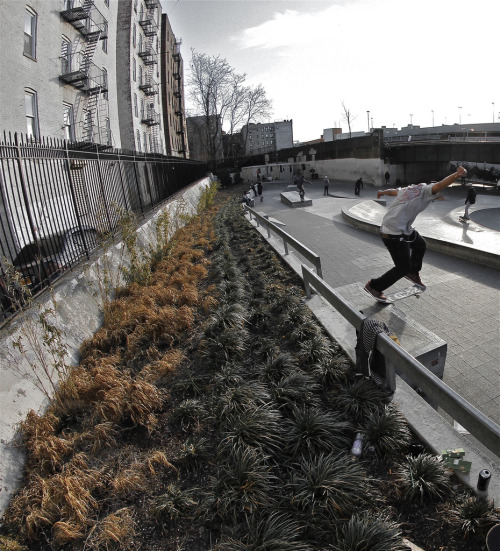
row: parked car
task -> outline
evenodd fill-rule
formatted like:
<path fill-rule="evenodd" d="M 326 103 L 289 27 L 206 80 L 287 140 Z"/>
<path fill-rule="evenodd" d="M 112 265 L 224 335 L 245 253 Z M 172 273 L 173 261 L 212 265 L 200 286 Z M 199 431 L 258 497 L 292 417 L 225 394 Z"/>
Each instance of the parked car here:
<path fill-rule="evenodd" d="M 25 284 L 33 290 L 38 290 L 54 279 L 63 271 L 67 269 L 87 253 L 91 251 L 99 244 L 99 232 L 94 228 L 82 225 L 82 228 L 76 227 L 43 237 L 38 240 L 23 247 L 13 261 L 14 268 L 21 273 Z"/>

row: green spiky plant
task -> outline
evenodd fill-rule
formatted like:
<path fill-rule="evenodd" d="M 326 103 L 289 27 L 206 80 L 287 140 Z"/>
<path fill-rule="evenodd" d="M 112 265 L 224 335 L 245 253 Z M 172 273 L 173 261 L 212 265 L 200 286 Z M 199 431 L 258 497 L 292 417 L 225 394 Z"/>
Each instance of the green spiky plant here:
<path fill-rule="evenodd" d="M 209 463 L 212 450 L 212 447 L 208 439 L 202 436 L 190 436 L 181 446 L 175 459 L 189 471 L 192 472 L 198 470 L 203 465 Z"/>
<path fill-rule="evenodd" d="M 268 514 L 263 514 L 257 517 L 252 517 L 247 524 L 242 527 L 233 534 L 227 536 L 215 547 L 215 551 L 313 551 L 309 544 L 301 540 L 302 526 L 297 522 L 282 514 L 275 512 Z"/>
<path fill-rule="evenodd" d="M 365 471 L 359 462 L 352 461 L 351 457 L 344 453 L 338 454 L 320 454 L 301 461 L 294 473 L 291 484 L 292 504 L 300 510 L 315 518 L 318 524 L 329 524 L 333 521 L 347 517 L 355 513 L 358 507 L 365 506 L 370 497 L 371 487 Z"/>
<path fill-rule="evenodd" d="M 193 514 L 194 510 L 198 503 L 193 497 L 193 492 L 190 490 L 183 490 L 176 484 L 169 484 L 166 489 L 166 492 L 154 498 L 152 504 L 152 511 L 154 516 L 159 519 L 165 521 L 173 521 L 181 517 L 188 518 Z"/>
<path fill-rule="evenodd" d="M 362 430 L 364 437 L 364 441 L 363 446 L 365 450 L 370 449 L 374 452 L 377 458 L 394 458 L 410 444 L 411 440 L 411 433 L 406 420 L 398 409 L 392 404 L 388 404 L 381 410 L 377 410 L 369 415 Z"/>
<path fill-rule="evenodd" d="M 449 494 L 451 486 L 450 485 L 449 475 L 444 466 L 437 457 L 429 454 L 421 454 L 415 457 L 407 456 L 405 462 L 399 466 L 396 472 L 396 476 L 401 494 L 403 500 L 412 503 L 423 503 L 429 501 L 436 501 L 441 500 Z"/>
<path fill-rule="evenodd" d="M 337 541 L 331 549 L 336 551 L 405 551 L 409 548 L 402 542 L 401 531 L 399 525 L 380 513 L 363 513 L 353 515 L 347 523 L 343 524 L 341 528 L 337 530 Z"/>
<path fill-rule="evenodd" d="M 341 412 L 345 419 L 358 423 L 362 426 L 366 418 L 375 410 L 383 408 L 388 401 L 388 396 L 387 392 L 377 386 L 373 381 L 365 379 L 361 379 L 347 384 L 341 387 L 336 395 L 332 399 L 333 405 L 337 410 Z"/>
<path fill-rule="evenodd" d="M 241 411 L 233 412 L 222 419 L 222 424 L 223 436 L 221 442 L 221 446 L 226 449 L 235 448 L 246 446 L 261 448 L 269 453 L 280 454 L 283 444 L 283 428 L 282 417 L 279 411 L 267 405 L 265 406 L 250 406 Z"/>
<path fill-rule="evenodd" d="M 464 495 L 458 499 L 448 511 L 450 524 L 465 537 L 476 535 L 483 537 L 492 526 L 500 522 L 500 515 L 495 510 L 492 502 L 484 496 L 472 495 Z"/>
<path fill-rule="evenodd" d="M 311 406 L 319 406 L 320 402 L 319 393 L 320 387 L 312 377 L 300 370 L 294 370 L 275 383 L 271 383 L 271 392 L 275 401 L 282 407 L 287 408 L 291 408 L 297 405 L 303 404 Z"/>
<path fill-rule="evenodd" d="M 202 419 L 207 419 L 207 412 L 202 402 L 196 399 L 186 399 L 179 404 L 172 412 L 170 418 L 171 422 L 179 424 L 181 428 L 185 431 L 190 429 Z"/>
<path fill-rule="evenodd" d="M 261 367 L 261 373 L 265 380 L 276 383 L 285 376 L 297 369 L 298 363 L 295 357 L 290 353 L 286 352 L 282 352 L 275 356 L 269 356 Z"/>
<path fill-rule="evenodd" d="M 294 408 L 290 419 L 285 423 L 285 434 L 288 448 L 293 456 L 300 454 L 309 454 L 310 456 L 337 451 L 341 449 L 347 449 L 351 442 L 351 435 L 353 428 L 351 424 L 341 419 L 339 415 L 314 407 L 303 406 Z"/>
<path fill-rule="evenodd" d="M 213 484 L 213 489 L 206 503 L 206 510 L 209 515 L 214 515 L 224 523 L 230 521 L 236 523 L 241 521 L 263 507 L 274 507 L 276 503 L 277 487 L 278 479 L 272 471 L 268 455 L 263 454 L 261 450 L 242 445 L 234 447 L 231 450 L 219 464 Z"/>

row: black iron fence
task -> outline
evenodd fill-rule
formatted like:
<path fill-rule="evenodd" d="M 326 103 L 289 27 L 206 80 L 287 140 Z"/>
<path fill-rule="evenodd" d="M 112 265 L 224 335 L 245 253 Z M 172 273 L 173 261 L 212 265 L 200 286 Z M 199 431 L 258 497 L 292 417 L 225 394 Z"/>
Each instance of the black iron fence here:
<path fill-rule="evenodd" d="M 35 142 L 22 136 L 4 133 L 0 146 L 0 293 L 2 301 L 0 319 L 6 317 L 15 307 L 12 301 L 12 272 L 35 293 L 83 258 L 87 258 L 99 242 L 99 236 L 115 232 L 120 218 L 124 210 L 143 216 L 184 187 L 206 175 L 207 164 L 181 158 L 107 148 L 86 142 L 79 144 L 49 139 Z"/>

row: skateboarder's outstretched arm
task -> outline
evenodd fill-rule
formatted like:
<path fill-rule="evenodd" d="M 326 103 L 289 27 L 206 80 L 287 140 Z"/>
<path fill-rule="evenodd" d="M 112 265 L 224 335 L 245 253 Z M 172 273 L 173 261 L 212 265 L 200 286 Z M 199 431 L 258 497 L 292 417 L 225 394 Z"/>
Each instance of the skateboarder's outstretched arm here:
<path fill-rule="evenodd" d="M 464 177 L 468 174 L 465 168 L 461 166 L 459 166 L 456 172 L 448 176 L 439 182 L 435 183 L 432 188 L 432 194 L 434 195 L 442 191 L 447 187 L 453 183 L 459 178 Z"/>
<path fill-rule="evenodd" d="M 395 189 L 385 189 L 387 190 L 382 190 L 378 191 L 377 195 L 377 199 L 385 195 L 390 196 L 397 196 L 398 191 Z"/>

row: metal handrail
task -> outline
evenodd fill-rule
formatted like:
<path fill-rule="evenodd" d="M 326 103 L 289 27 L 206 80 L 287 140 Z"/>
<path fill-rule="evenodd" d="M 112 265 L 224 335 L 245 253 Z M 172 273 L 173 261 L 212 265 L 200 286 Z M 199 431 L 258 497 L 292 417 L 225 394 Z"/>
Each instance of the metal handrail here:
<path fill-rule="evenodd" d="M 319 277 L 322 277 L 321 262 L 320 256 L 305 246 L 289 234 L 280 228 L 263 216 L 247 205 L 243 205 L 250 214 L 250 221 L 254 215 L 258 226 L 261 222 L 267 229 L 268 237 L 270 237 L 270 229 L 276 234 L 283 239 L 283 242 L 285 251 L 285 255 L 289 255 L 288 244 L 289 244 L 306 259 L 313 264 Z"/>
<path fill-rule="evenodd" d="M 384 356 L 386 367 L 386 378 L 389 387 L 392 391 L 395 378 L 395 367 L 404 375 L 408 376 L 414 384 L 420 388 L 432 402 L 438 403 L 441 408 L 464 427 L 485 446 L 500 457 L 500 426 L 485 415 L 463 398 L 406 351 L 387 335 L 382 333 L 378 337 L 375 342 L 375 347 Z M 358 311 L 307 266 L 302 265 L 302 274 L 307 298 L 311 298 L 311 286 L 318 293 L 352 325 L 359 331 L 361 327 L 361 323 L 365 316 Z"/>

